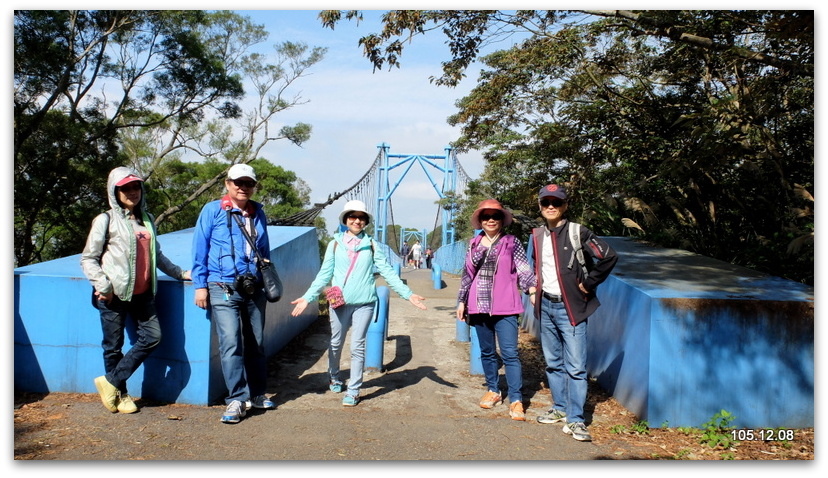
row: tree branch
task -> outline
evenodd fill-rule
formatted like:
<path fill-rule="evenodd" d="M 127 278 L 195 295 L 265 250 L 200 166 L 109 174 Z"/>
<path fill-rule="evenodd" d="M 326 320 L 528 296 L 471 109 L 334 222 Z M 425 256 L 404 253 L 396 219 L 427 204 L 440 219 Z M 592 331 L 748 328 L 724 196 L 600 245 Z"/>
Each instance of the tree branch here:
<path fill-rule="evenodd" d="M 783 70 L 790 71 L 810 77 L 814 77 L 814 70 L 813 65 L 804 65 L 736 46 L 716 43 L 713 39 L 685 32 L 681 27 L 664 23 L 646 15 L 624 10 L 580 10 L 580 12 L 591 15 L 609 18 L 619 18 L 631 21 L 654 29 L 641 32 L 653 36 L 665 37 L 677 42 L 684 43 L 707 50 L 718 51 L 728 51 L 743 59 L 757 62 Z"/>

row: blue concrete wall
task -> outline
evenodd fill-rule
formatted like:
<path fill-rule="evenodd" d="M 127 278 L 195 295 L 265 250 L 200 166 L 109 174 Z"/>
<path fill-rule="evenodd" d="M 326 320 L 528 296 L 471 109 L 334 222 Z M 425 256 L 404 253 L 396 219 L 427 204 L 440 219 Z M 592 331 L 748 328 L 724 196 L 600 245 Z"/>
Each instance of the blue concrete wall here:
<path fill-rule="evenodd" d="M 80 269 L 80 254 L 14 269 L 14 378 L 16 391 L 97 393 L 92 379 L 104 373 L 101 343 L 102 335 L 98 311 L 91 304 L 91 286 Z M 203 405 L 221 402 L 226 393 L 219 364 L 217 343 L 208 312 L 193 305 L 194 290 L 191 282 L 179 282 L 159 272 L 160 276 L 157 303 L 163 338 L 159 346 L 128 382 L 130 393 L 139 397 L 162 401 Z M 317 237 L 315 228 L 269 226 L 268 231 L 272 250 L 271 255 L 286 288 L 281 302 L 266 305 L 265 351 L 271 357 L 317 318 L 315 309 L 295 318 L 290 317 L 290 301 L 302 294 L 311 283 L 320 266 Z M 163 252 L 175 263 L 187 269 L 191 268 L 192 228 L 159 237 Z M 134 334 L 134 329 L 128 328 L 125 353 Z"/>
<path fill-rule="evenodd" d="M 770 427 L 797 428 L 814 427 L 814 288 L 684 251 L 650 247 L 625 238 L 605 238 L 620 256 L 612 276 L 599 289 L 598 297 L 602 305 L 589 321 L 589 373 L 622 404 L 651 426 L 700 426 L 723 408 L 736 416 L 733 426 L 749 428 Z"/>

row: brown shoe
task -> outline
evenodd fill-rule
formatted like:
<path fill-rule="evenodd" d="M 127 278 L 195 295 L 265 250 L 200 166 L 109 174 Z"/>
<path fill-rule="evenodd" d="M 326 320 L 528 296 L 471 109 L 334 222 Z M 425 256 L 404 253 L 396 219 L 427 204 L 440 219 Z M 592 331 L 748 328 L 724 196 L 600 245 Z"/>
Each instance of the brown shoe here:
<path fill-rule="evenodd" d="M 501 394 L 498 392 L 487 391 L 485 395 L 481 399 L 479 403 L 480 407 L 486 409 L 490 409 L 503 401 Z"/>
<path fill-rule="evenodd" d="M 515 401 L 510 405 L 509 409 L 510 417 L 514 420 L 525 421 L 525 415 L 523 406 L 521 401 Z"/>

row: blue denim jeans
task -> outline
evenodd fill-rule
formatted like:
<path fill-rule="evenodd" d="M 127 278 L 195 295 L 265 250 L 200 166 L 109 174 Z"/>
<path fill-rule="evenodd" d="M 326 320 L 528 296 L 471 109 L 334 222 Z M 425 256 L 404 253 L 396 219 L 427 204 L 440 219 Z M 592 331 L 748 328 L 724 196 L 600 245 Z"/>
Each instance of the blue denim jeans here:
<path fill-rule="evenodd" d="M 504 316 L 494 316 L 487 314 L 470 314 L 469 319 L 470 323 L 474 326 L 480 349 L 482 366 L 488 390 L 495 392 L 499 392 L 499 374 L 498 347 L 500 354 L 500 358 L 503 362 L 508 390 L 509 402 L 522 401 L 522 369 L 518 351 L 518 315 Z"/>
<path fill-rule="evenodd" d="M 554 303 L 542 297 L 540 325 L 541 342 L 546 364 L 546 373 L 553 402 L 553 408 L 565 412 L 569 423 L 584 422 L 584 407 L 586 400 L 588 387 L 586 366 L 587 356 L 587 320 L 575 326 L 571 325 L 568 315 L 562 302 Z"/>
<path fill-rule="evenodd" d="M 267 374 L 267 359 L 264 351 L 263 338 L 265 318 L 264 311 L 266 299 L 262 290 L 258 290 L 251 299 L 243 297 L 234 289 L 230 295 L 217 283 L 208 284 L 210 299 L 210 315 L 215 327 L 218 340 L 221 366 L 228 393 L 224 403 L 228 404 L 234 400 L 245 401 L 265 393 Z"/>
<path fill-rule="evenodd" d="M 350 375 L 346 394 L 357 396 L 363 383 L 366 337 L 369 325 L 373 317 L 374 303 L 368 304 L 346 304 L 336 309 L 330 309 L 330 315 L 331 337 L 328 356 L 329 364 L 329 376 L 332 381 L 340 381 L 340 363 L 343 343 L 349 329 L 351 329 L 351 343 L 350 347 L 351 353 Z"/>
<path fill-rule="evenodd" d="M 127 381 L 160 342 L 161 338 L 161 329 L 156 312 L 154 295 L 150 292 L 133 296 L 131 301 L 127 302 L 122 301 L 115 296 L 108 304 L 100 300 L 96 301 L 99 310 L 103 335 L 102 344 L 106 380 L 123 393 L 127 393 Z M 125 328 L 127 315 L 136 322 L 137 339 L 125 356 L 122 352 L 125 338 Z"/>

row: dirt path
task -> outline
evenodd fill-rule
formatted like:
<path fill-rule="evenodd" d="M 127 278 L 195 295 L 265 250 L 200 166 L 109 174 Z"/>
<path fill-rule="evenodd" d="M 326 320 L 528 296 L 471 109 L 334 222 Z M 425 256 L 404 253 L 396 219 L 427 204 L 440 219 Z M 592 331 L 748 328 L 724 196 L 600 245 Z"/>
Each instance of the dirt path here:
<path fill-rule="evenodd" d="M 446 275 L 444 289 L 434 290 L 429 270 L 403 270 L 402 276 L 416 292 L 427 298 L 428 311 L 420 311 L 391 293 L 389 335 L 384 345 L 384 371 L 366 372 L 361 404 L 353 408 L 341 406 L 341 396 L 327 391 L 327 342 L 329 334 L 327 319 L 323 317 L 272 359 L 267 392 L 273 395 L 278 409 L 265 412 L 254 410 L 238 424 L 228 425 L 218 421 L 224 407 L 148 403 L 138 399 L 140 412 L 132 415 L 111 414 L 104 409 L 96 394 L 56 394 L 15 396 L 14 453 L 15 460 L 281 460 L 285 461 L 306 460 L 413 460 L 468 461 L 519 460 L 525 462 L 552 460 L 719 459 L 730 451 L 704 449 L 697 439 L 677 431 L 653 430 L 649 435 L 616 434 L 612 427 L 631 427 L 637 419 L 599 389 L 591 390 L 586 410 L 594 440 L 589 443 L 577 442 L 563 433 L 559 425 L 539 425 L 534 418 L 549 407 L 549 391 L 544 387 L 538 351 L 522 349 L 527 422 L 510 420 L 507 405 L 484 411 L 476 404 L 485 390 L 482 377 L 469 374 L 469 343 L 456 341 L 456 327 L 453 315 L 458 278 Z M 738 459 L 813 459 L 813 429 L 790 447 L 782 448 L 760 443 L 742 444 L 732 454 Z M 347 374 L 349 352 L 346 346 L 342 367 Z"/>
<path fill-rule="evenodd" d="M 510 420 L 506 404 L 491 411 L 476 406 L 483 392 L 482 377 L 469 375 L 468 343 L 455 341 L 456 331 L 453 315 L 456 278 L 446 277 L 446 288 L 435 291 L 429 270 L 404 270 L 402 276 L 416 292 L 427 297 L 428 311 L 420 311 L 392 293 L 390 308 L 389 336 L 384 349 L 385 370 L 367 373 L 360 406 L 349 408 L 341 406 L 341 396 L 327 391 L 327 320 L 321 320 L 296 339 L 272 361 L 268 392 L 273 394 L 278 409 L 265 412 L 254 411 L 239 424 L 229 425 L 218 422 L 223 408 L 137 402 L 142 411 L 133 415 L 111 414 L 101 406 L 96 395 L 49 394 L 16 410 L 15 437 L 16 459 L 74 460 L 547 460 L 554 459 L 577 460 L 612 458 L 615 450 L 607 444 L 574 442 L 555 425 L 539 425 L 533 419 L 548 406 L 548 394 L 532 394 L 527 423 Z M 22 421 L 23 411 L 40 414 L 41 420 Z M 343 359 L 343 371 L 350 363 Z"/>

